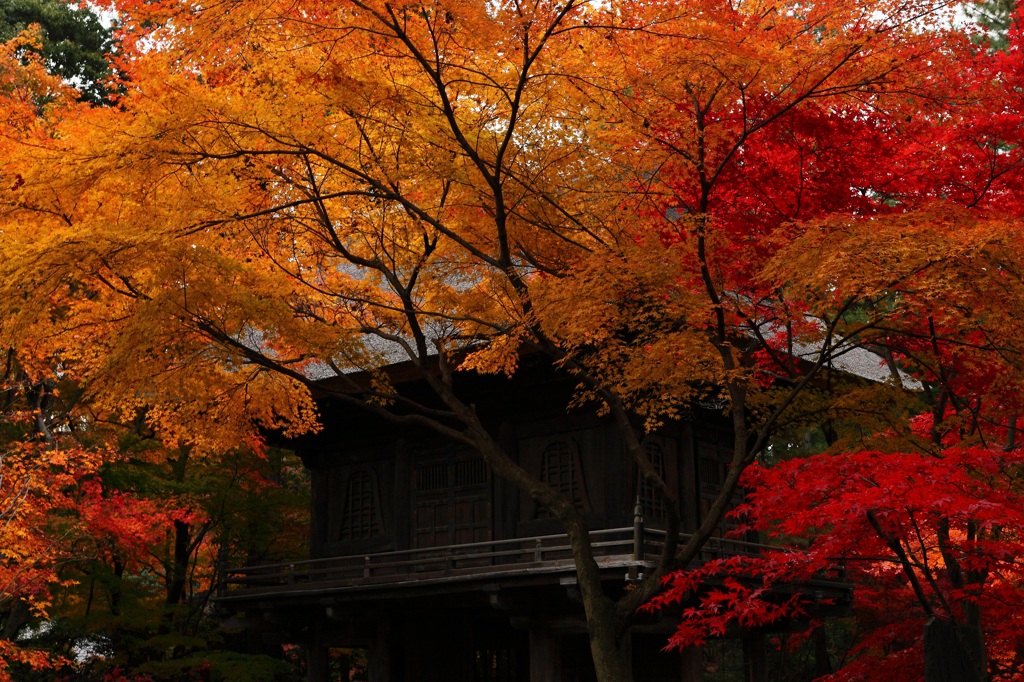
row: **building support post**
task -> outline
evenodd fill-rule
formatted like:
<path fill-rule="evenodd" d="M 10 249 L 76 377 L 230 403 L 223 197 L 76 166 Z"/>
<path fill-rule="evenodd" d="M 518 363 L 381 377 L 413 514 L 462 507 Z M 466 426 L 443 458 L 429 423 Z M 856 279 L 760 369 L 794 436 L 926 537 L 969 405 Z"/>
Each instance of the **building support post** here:
<path fill-rule="evenodd" d="M 633 548 L 632 565 L 628 568 L 627 580 L 632 581 L 636 581 L 643 578 L 643 574 L 641 571 L 645 557 L 643 540 L 644 530 L 643 508 L 640 496 L 638 494 L 634 511 L 633 538 Z"/>
<path fill-rule="evenodd" d="M 701 646 L 693 646 L 692 645 L 683 648 L 680 652 L 681 674 L 680 678 L 682 682 L 704 682 L 704 663 L 703 650 Z"/>
<path fill-rule="evenodd" d="M 765 637 L 764 633 L 756 630 L 747 632 L 742 638 L 745 675 L 745 682 L 768 682 L 767 671 L 767 655 Z"/>
<path fill-rule="evenodd" d="M 559 642 L 556 635 L 544 629 L 532 628 L 529 631 L 529 682 L 560 682 L 561 674 Z"/>
<path fill-rule="evenodd" d="M 392 629 L 390 618 L 385 617 L 377 622 L 376 635 L 370 646 L 368 653 L 368 682 L 391 682 L 392 676 Z"/>
<path fill-rule="evenodd" d="M 307 682 L 330 682 L 329 667 L 329 649 L 326 644 L 323 631 L 324 627 L 322 617 L 313 625 L 313 635 L 307 646 Z"/>

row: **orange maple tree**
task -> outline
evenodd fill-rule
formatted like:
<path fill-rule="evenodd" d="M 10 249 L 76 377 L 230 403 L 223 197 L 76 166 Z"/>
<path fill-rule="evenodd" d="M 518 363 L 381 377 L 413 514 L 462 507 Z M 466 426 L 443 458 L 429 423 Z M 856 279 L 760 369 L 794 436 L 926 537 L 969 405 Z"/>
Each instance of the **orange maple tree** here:
<path fill-rule="evenodd" d="M 139 600 L 140 577 L 156 576 L 166 583 L 166 607 L 152 610 L 154 631 L 161 625 L 188 633 L 203 612 L 214 589 L 217 552 L 229 554 L 239 542 L 251 554 L 266 546 L 248 547 L 243 543 L 268 542 L 238 529 L 253 516 L 238 513 L 257 487 L 267 514 L 267 496 L 282 486 L 259 476 L 269 465 L 267 456 L 244 446 L 259 442 L 235 440 L 217 472 L 183 473 L 168 484 L 140 485 L 139 468 L 157 469 L 164 459 L 150 452 L 150 463 L 137 452 L 127 452 L 125 438 L 143 419 L 110 424 L 83 388 L 73 349 L 17 327 L 15 313 L 4 318 L 2 381 L 0 388 L 0 608 L 0 680 L 27 674 L 62 675 L 82 666 L 68 652 L 80 655 L 111 639 L 108 634 L 81 631 L 67 640 L 57 641 L 68 619 L 86 623 L 91 612 L 98 628 L 104 628 L 101 600 L 112 615 L 122 615 L 123 628 L 144 631 L 151 624 L 124 616 L 122 586 L 131 586 L 131 600 Z M 52 65 L 39 55 L 38 26 L 0 46 L 0 156 L 47 148 L 63 124 L 90 111 L 74 88 L 48 72 Z M 26 180 L 15 163 L 2 178 L 7 189 L 15 193 Z M 51 322 L 59 323 L 70 310 L 59 308 L 57 292 L 38 292 L 56 305 Z M 85 649 L 75 652 L 70 647 L 85 642 Z M 287 500 L 270 506 L 289 507 Z"/>
<path fill-rule="evenodd" d="M 323 375 L 333 376 L 336 400 L 404 422 L 420 424 L 475 448 L 496 473 L 513 482 L 562 522 L 571 542 L 600 681 L 632 679 L 622 635 L 666 573 L 690 563 L 719 526 L 741 477 L 780 430 L 868 410 L 892 385 L 837 391 L 834 371 L 853 348 L 875 353 L 895 377 L 920 340 L 947 345 L 970 332 L 985 337 L 970 344 L 1010 393 L 1018 380 L 1015 269 L 1020 155 L 1015 61 L 989 55 L 951 27 L 943 1 L 847 0 L 828 3 L 590 2 L 240 2 L 212 8 L 185 0 L 115 3 L 128 31 L 118 69 L 129 83 L 117 106 L 102 110 L 64 101 L 15 135 L 0 165 L 4 262 L 0 269 L 3 341 L 33 357 L 55 358 L 85 385 L 94 410 L 127 422 L 142 412 L 169 444 L 214 453 L 252 427 L 300 432 L 317 427 L 310 390 Z M 609 414 L 626 444 L 625 454 L 664 499 L 670 532 L 658 565 L 635 590 L 611 595 L 602 588 L 585 520 L 572 499 L 519 466 L 454 387 L 456 371 L 514 374 L 523 352 L 540 354 L 581 386 L 575 402 Z M 734 429 L 731 465 L 721 493 L 695 533 L 679 545 L 680 505 L 640 445 L 643 434 L 700 399 L 722 402 Z M 405 402 L 382 369 L 399 360 L 410 363 L 433 393 L 430 405 Z M 975 296 L 997 292 L 982 317 L 972 307 Z M 1013 412 L 992 408 L 985 418 L 1005 423 Z M 369 385 L 353 380 L 355 370 L 374 377 Z"/>

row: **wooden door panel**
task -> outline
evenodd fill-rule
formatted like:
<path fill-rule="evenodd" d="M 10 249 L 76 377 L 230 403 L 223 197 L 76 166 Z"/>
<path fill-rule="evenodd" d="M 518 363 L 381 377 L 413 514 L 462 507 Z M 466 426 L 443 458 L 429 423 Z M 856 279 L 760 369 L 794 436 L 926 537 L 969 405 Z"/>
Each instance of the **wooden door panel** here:
<path fill-rule="evenodd" d="M 418 548 L 439 547 L 455 544 L 486 542 L 493 538 L 493 494 L 489 470 L 480 458 L 452 458 L 423 462 L 418 466 L 413 493 L 414 527 L 414 546 Z"/>

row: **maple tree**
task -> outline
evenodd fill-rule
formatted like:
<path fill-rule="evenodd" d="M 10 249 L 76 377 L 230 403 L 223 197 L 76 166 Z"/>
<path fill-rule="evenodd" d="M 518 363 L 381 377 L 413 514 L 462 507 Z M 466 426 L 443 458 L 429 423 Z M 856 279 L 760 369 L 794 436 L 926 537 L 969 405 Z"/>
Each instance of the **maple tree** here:
<path fill-rule="evenodd" d="M 834 679 L 1016 679 L 1021 675 L 1019 530 L 1022 521 L 1017 428 L 1021 375 L 1018 310 L 1021 300 L 1020 234 L 1014 218 L 1020 214 L 1019 141 L 1011 123 L 1019 117 L 1020 33 L 1011 29 L 1006 54 L 977 55 L 973 64 L 984 77 L 950 116 L 930 116 L 926 109 L 906 118 L 915 137 L 904 141 L 887 131 L 886 148 L 899 165 L 880 168 L 886 175 L 885 201 L 851 215 L 823 217 L 775 254 L 760 276 L 773 277 L 779 292 L 794 293 L 816 319 L 844 305 L 851 290 L 858 291 L 857 307 L 842 324 L 860 325 L 859 343 L 884 357 L 903 391 L 882 401 L 877 388 L 870 403 L 859 400 L 864 387 L 828 388 L 845 393 L 844 420 L 824 422 L 827 453 L 748 469 L 744 483 L 751 488 L 747 504 L 736 512 L 784 548 L 757 558 L 715 562 L 693 572 L 675 574 L 655 605 L 684 604 L 684 621 L 673 641 L 679 646 L 697 642 L 736 623 L 749 627 L 806 619 L 815 599 L 785 587 L 838 571 L 856 584 L 856 614 L 866 630 L 851 661 Z M 777 368 L 798 334 L 769 341 L 758 360 L 763 368 Z M 920 213 L 908 208 L 923 201 Z"/>
<path fill-rule="evenodd" d="M 308 499 L 294 490 L 304 479 L 295 477 L 295 468 L 280 453 L 239 449 L 203 461 L 165 447 L 156 439 L 127 435 L 99 472 L 84 485 L 74 513 L 83 523 L 71 542 L 79 551 L 65 566 L 64 579 L 72 583 L 56 597 L 50 613 L 52 628 L 71 635 L 100 654 L 76 666 L 75 675 L 84 679 L 114 678 L 169 680 L 200 678 L 202 674 L 225 679 L 295 679 L 288 664 L 246 652 L 246 644 L 219 630 L 218 613 L 211 612 L 211 599 L 217 592 L 224 562 L 278 561 L 302 556 Z M 29 641 L 59 649 L 59 639 L 45 632 Z"/>
<path fill-rule="evenodd" d="M 43 669 L 61 664 L 61 659 L 42 651 L 18 645 L 14 640 L 25 623 L 48 612 L 54 589 L 63 584 L 57 568 L 69 550 L 50 523 L 52 511 L 72 508 L 75 502 L 68 493 L 80 477 L 96 469 L 101 455 L 58 436 L 58 425 L 67 417 L 77 398 L 74 391 L 37 367 L 21 362 L 13 347 L 6 346 L 0 396 L 0 542 L 3 548 L 0 566 L 0 679 L 8 679 L 11 664 Z M 6 139 L 18 135 L 37 121 L 39 103 L 58 97 L 67 90 L 57 79 L 47 74 L 39 60 L 24 51 L 38 44 L 29 33 L 0 44 L 0 81 L 4 95 L 5 115 L 0 123 L 0 131 Z"/>
<path fill-rule="evenodd" d="M 209 599 L 216 590 L 218 563 L 232 557 L 298 557 L 302 552 L 281 536 L 302 522 L 305 498 L 295 494 L 279 454 L 271 454 L 257 441 L 233 441 L 231 451 L 189 467 L 184 448 L 171 458 L 139 416 L 116 424 L 97 411 L 65 354 L 32 345 L 30 337 L 4 336 L 3 384 L 0 388 L 0 565 L 0 679 L 44 679 L 69 674 L 86 679 L 135 679 L 181 679 L 182 670 L 203 667 L 213 674 L 245 680 L 238 668 L 252 667 L 284 680 L 288 665 L 232 652 L 219 638 L 205 639 L 216 627 L 209 615 Z M 79 93 L 47 56 L 47 40 L 33 27 L 0 46 L 0 74 L 4 116 L 0 122 L 0 144 L 6 154 L 14 143 L 52 134 L 54 121 L 78 106 Z M 70 9 L 52 7 L 60 19 Z M 177 654 L 166 661 L 169 645 Z M 25 26 L 3 25 L 15 31 Z"/>
<path fill-rule="evenodd" d="M 849 662 L 834 675 L 837 680 L 869 680 L 881 675 L 898 680 L 941 679 L 1018 679 L 1021 673 L 1021 576 L 1019 531 L 1024 501 L 1016 480 L 1021 454 L 1015 450 L 950 447 L 937 454 L 870 451 L 826 454 L 749 470 L 746 482 L 753 487 L 748 504 L 737 510 L 785 547 L 758 557 L 717 561 L 671 579 L 669 589 L 655 600 L 654 607 L 684 603 L 682 624 L 671 642 L 675 646 L 691 645 L 727 631 L 733 624 L 750 627 L 805 620 L 815 607 L 813 594 L 798 592 L 781 601 L 775 588 L 835 574 L 855 583 L 855 613 L 864 630 Z M 804 538 L 806 543 L 792 548 L 793 538 Z"/>
<path fill-rule="evenodd" d="M 814 4 L 677 2 L 397 3 L 237 3 L 221 9 L 170 1 L 115 3 L 123 22 L 125 92 L 115 108 L 100 109 L 58 97 L 40 117 L 33 99 L 21 99 L 28 114 L 4 139 L 0 336 L 24 358 L 58 358 L 62 371 L 80 381 L 96 414 L 127 424 L 142 414 L 168 446 L 210 457 L 259 427 L 297 433 L 317 427 L 312 387 L 355 407 L 434 430 L 478 450 L 495 472 L 517 485 L 561 521 L 572 543 L 597 675 L 602 682 L 631 679 L 623 637 L 639 605 L 659 592 L 661 576 L 690 563 L 718 527 L 747 469 L 779 430 L 870 411 L 884 421 L 896 392 L 891 385 L 842 387 L 834 371 L 853 348 L 870 350 L 897 376 L 900 365 L 946 353 L 923 381 L 936 388 L 935 407 L 1005 425 L 1017 375 L 1014 270 L 1021 159 L 1017 53 L 987 54 L 939 16 L 946 3 L 863 0 Z M 523 352 L 540 354 L 581 386 L 574 403 L 607 413 L 618 427 L 628 456 L 666 503 L 669 537 L 658 565 L 635 590 L 609 595 L 601 585 L 585 521 L 573 500 L 520 467 L 455 388 L 458 371 L 513 374 Z M 731 465 L 721 493 L 692 538 L 678 546 L 679 502 L 640 446 L 643 434 L 700 399 L 721 400 L 734 431 Z M 399 359 L 409 363 L 433 394 L 429 403 L 410 402 L 383 370 Z M 972 402 L 960 386 L 984 366 L 991 374 L 985 400 Z"/>

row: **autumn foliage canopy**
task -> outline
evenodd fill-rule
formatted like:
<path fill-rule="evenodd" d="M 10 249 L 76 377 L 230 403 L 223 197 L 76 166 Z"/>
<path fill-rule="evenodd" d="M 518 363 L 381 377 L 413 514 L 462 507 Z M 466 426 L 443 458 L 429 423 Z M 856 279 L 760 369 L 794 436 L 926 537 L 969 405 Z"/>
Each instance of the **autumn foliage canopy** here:
<path fill-rule="evenodd" d="M 1021 408 L 1024 290 L 1024 52 L 1014 31 L 1004 52 L 992 50 L 943 3 L 924 0 L 577 2 L 236 1 L 215 6 L 183 0 L 110 2 L 123 23 L 111 107 L 86 104 L 23 49 L 31 33 L 2 46 L 0 141 L 0 338 L 27 378 L 71 380 L 82 391 L 73 422 L 143 426 L 161 445 L 213 461 L 248 437 L 276 430 L 292 436 L 318 428 L 312 390 L 327 375 L 342 386 L 336 398 L 382 414 L 390 409 L 479 449 L 495 471 L 522 487 L 583 538 L 573 504 L 533 480 L 505 455 L 452 388 L 456 372 L 515 373 L 524 354 L 541 355 L 580 381 L 574 407 L 599 410 L 621 425 L 630 455 L 654 486 L 668 490 L 638 445 L 642 435 L 699 403 L 720 405 L 736 430 L 727 489 L 692 542 L 668 550 L 650 582 L 627 597 L 587 596 L 588 620 L 615 617 L 625 623 L 667 575 L 660 603 L 684 610 L 676 643 L 684 646 L 741 625 L 798 621 L 811 611 L 799 593 L 781 602 L 769 586 L 840 574 L 857 584 L 858 643 L 841 675 L 863 680 L 885 667 L 916 680 L 922 675 L 923 621 L 932 616 L 985 639 L 975 672 L 1004 680 L 1021 674 L 1024 652 L 1019 559 L 1022 501 L 1017 420 Z M 744 471 L 749 497 L 735 521 L 790 549 L 679 574 L 722 518 Z M 418 369 L 444 409 L 404 404 L 382 369 L 401 360 Z M 78 483 L 84 524 L 117 518 L 110 542 L 145 539 L 147 530 L 117 535 L 140 518 L 90 510 L 122 499 Z M 199 524 L 184 504 L 165 523 Z"/>

